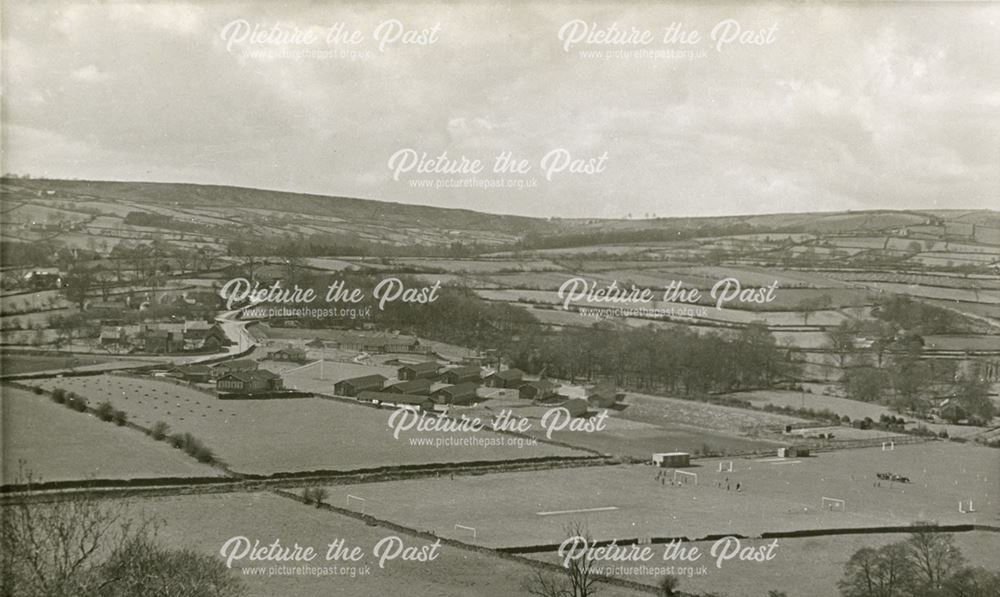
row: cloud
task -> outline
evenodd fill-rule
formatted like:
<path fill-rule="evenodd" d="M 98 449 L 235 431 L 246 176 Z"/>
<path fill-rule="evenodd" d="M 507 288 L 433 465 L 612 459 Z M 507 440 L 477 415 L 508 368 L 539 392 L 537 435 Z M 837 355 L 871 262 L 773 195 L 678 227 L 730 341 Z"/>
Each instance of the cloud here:
<path fill-rule="evenodd" d="M 761 211 L 934 206 L 943 198 L 960 207 L 992 207 L 1000 184 L 998 63 L 989 59 L 1000 51 L 1000 7 L 981 4 L 858 5 L 580 4 L 520 3 L 516 5 L 253 3 L 50 3 L 5 9 L 7 35 L 2 41 L 6 82 L 2 125 L 12 131 L 5 156 L 10 170 L 69 177 L 174 180 L 251 186 L 538 215 L 581 216 L 655 212 L 660 215 L 699 215 Z M 468 189 L 418 189 L 389 177 L 385 160 L 403 148 L 490 160 L 507 150 L 535 165 L 550 149 L 563 148 L 582 159 L 608 153 L 607 169 L 599 175 L 566 175 L 527 190 L 505 193 Z M 588 56 L 565 51 L 556 34 L 571 19 L 661 32 L 672 24 L 707 35 L 720 20 L 733 19 L 749 30 L 777 26 L 773 45 L 731 45 L 722 52 L 703 42 L 704 54 L 692 57 Z M 303 47 L 243 41 L 229 52 L 219 32 L 237 18 L 267 30 L 275 24 L 319 32 L 336 25 L 362 34 L 360 43 L 315 44 L 313 55 L 294 54 Z M 386 19 L 396 19 L 418 38 L 420 32 L 440 26 L 435 44 L 394 44 L 381 53 L 372 32 Z"/>
<path fill-rule="evenodd" d="M 110 78 L 110 74 L 100 71 L 93 63 L 74 70 L 70 73 L 70 77 L 75 80 L 87 83 L 97 83 L 105 81 Z"/>

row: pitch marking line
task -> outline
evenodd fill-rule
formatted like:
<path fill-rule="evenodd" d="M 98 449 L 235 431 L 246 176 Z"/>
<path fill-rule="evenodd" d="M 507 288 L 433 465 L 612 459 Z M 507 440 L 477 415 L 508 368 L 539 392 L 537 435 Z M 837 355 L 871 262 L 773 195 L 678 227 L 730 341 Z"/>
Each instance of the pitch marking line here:
<path fill-rule="evenodd" d="M 585 508 L 581 509 L 567 510 L 555 511 L 539 512 L 535 513 L 540 516 L 545 516 L 569 514 L 606 511 L 612 511 L 620 509 L 614 506 L 609 506 L 607 507 Z"/>

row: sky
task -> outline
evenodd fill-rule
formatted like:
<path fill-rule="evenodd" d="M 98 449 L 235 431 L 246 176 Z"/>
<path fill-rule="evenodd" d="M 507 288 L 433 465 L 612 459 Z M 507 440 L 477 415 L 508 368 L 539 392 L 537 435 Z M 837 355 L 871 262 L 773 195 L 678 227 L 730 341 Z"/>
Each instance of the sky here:
<path fill-rule="evenodd" d="M 469 2 L 465 3 L 125 3 L 4 2 L 2 6 L 2 170 L 37 177 L 183 182 L 241 186 L 550 217 L 688 216 L 867 209 L 994 208 L 1000 205 L 1000 4 L 981 3 L 810 4 Z"/>

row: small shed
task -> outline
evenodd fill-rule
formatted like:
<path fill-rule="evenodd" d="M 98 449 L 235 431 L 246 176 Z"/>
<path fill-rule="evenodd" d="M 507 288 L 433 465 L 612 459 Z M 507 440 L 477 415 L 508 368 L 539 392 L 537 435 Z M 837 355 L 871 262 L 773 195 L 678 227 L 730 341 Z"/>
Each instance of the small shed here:
<path fill-rule="evenodd" d="M 791 446 L 777 449 L 777 456 L 780 458 L 790 458 L 807 457 L 811 454 L 808 448 L 800 446 Z"/>
<path fill-rule="evenodd" d="M 677 468 L 690 466 L 690 454 L 686 452 L 670 452 L 666 453 L 654 453 L 652 456 L 652 463 L 662 468 Z"/>
<path fill-rule="evenodd" d="M 415 380 L 405 381 L 383 388 L 383 391 L 389 393 L 410 394 L 429 395 L 433 384 L 432 380 L 426 379 L 413 379 Z"/>
<path fill-rule="evenodd" d="M 400 380 L 409 381 L 419 379 L 427 379 L 435 377 L 440 366 L 436 361 L 428 361 L 420 363 L 404 365 L 399 368 L 397 375 Z"/>
<path fill-rule="evenodd" d="M 431 393 L 432 399 L 439 404 L 462 405 L 472 404 L 478 401 L 478 397 L 476 392 L 478 385 L 471 382 L 460 384 L 452 385 L 441 388 Z"/>
<path fill-rule="evenodd" d="M 481 369 L 477 366 L 464 366 L 446 370 L 442 374 L 442 380 L 447 383 L 455 385 L 470 382 L 478 384 L 482 381 L 481 376 Z"/>
<path fill-rule="evenodd" d="M 334 394 L 339 396 L 356 397 L 361 391 L 381 391 L 387 378 L 379 374 L 351 378 L 342 380 L 334 384 Z"/>
<path fill-rule="evenodd" d="M 503 388 L 518 388 L 522 383 L 523 371 L 516 369 L 509 369 L 496 372 L 484 379 L 488 387 Z"/>

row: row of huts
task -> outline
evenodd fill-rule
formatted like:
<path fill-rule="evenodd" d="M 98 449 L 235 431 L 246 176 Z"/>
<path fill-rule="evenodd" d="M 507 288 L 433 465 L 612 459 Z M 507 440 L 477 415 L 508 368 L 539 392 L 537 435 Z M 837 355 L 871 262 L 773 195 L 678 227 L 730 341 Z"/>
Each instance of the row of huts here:
<path fill-rule="evenodd" d="M 466 405 L 478 403 L 480 399 L 478 392 L 479 387 L 517 390 L 519 398 L 529 400 L 544 400 L 560 398 L 559 390 L 560 384 L 547 380 L 524 380 L 524 372 L 514 368 L 493 372 L 484 377 L 479 366 L 464 366 L 444 368 L 434 360 L 418 363 L 401 365 L 397 371 L 397 381 L 390 381 L 386 376 L 375 374 L 341 380 L 334 384 L 334 393 L 339 396 L 352 397 L 365 401 L 394 403 L 391 399 L 400 395 L 421 397 L 433 404 Z M 594 392 L 584 403 L 602 408 L 608 408 L 622 399 L 623 394 L 600 390 Z M 420 401 L 420 398 L 413 398 L 409 401 Z"/>

